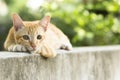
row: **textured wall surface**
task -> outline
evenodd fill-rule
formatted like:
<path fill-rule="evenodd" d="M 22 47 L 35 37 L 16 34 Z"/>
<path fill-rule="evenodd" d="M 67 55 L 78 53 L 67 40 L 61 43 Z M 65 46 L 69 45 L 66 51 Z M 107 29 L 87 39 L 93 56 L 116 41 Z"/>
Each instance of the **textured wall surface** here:
<path fill-rule="evenodd" d="M 0 52 L 0 80 L 120 80 L 120 46 L 105 46 L 101 47 L 87 47 L 75 48 L 71 51 L 57 51 L 58 54 L 57 57 L 53 58 L 46 59 L 42 57 L 39 55 L 35 55 L 26 53 L 10 52 L 6 52 L 4 51 Z"/>

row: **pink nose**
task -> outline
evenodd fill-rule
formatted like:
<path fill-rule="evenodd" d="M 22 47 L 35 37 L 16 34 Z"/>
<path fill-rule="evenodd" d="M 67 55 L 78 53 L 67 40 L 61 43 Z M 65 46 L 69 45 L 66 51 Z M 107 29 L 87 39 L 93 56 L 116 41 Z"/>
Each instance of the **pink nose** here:
<path fill-rule="evenodd" d="M 36 46 L 37 45 L 33 44 L 31 46 L 35 51 Z"/>

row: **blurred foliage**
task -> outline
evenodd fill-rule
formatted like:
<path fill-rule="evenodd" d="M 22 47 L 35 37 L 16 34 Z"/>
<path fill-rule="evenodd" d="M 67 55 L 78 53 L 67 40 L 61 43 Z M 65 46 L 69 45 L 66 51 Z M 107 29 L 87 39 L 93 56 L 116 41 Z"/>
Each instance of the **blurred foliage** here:
<path fill-rule="evenodd" d="M 9 13 L 5 18 L 6 21 L 4 22 L 0 22 L 0 25 L 6 26 L 5 32 L 9 32 L 8 31 L 8 30 L 12 25 L 12 20 L 11 22 L 9 15 L 10 17 L 11 13 L 16 12 L 24 19 L 22 20 L 33 20 L 40 19 L 45 15 L 51 15 L 52 19 L 51 18 L 51 22 L 61 29 L 70 39 L 73 45 L 76 46 L 82 46 L 101 45 L 106 45 L 119 44 L 120 42 L 120 25 L 119 21 L 120 11 L 120 2 L 119 2 L 116 0 L 64 0 L 66 1 L 58 0 L 50 0 L 46 2 L 36 10 L 32 10 L 26 6 L 26 4 L 27 0 L 3 0 L 7 5 L 9 9 Z M 4 41 L 7 34 L 8 33 L 6 33 L 4 37 L 0 35 L 0 39 L 2 37 L 3 40 L 2 41 Z M 0 42 L 2 43 L 4 42 Z"/>
<path fill-rule="evenodd" d="M 49 13 L 52 14 L 52 17 L 55 18 L 55 21 L 53 18 L 53 23 L 54 23 L 63 30 L 65 34 L 67 34 L 72 42 L 72 44 L 76 46 L 80 46 L 98 45 L 115 44 L 119 44 L 120 43 L 119 39 L 120 37 L 119 30 L 120 28 L 118 18 L 116 18 L 117 14 L 119 14 L 119 8 L 120 6 L 116 0 L 116 2 L 112 0 L 106 1 L 103 0 L 99 1 L 93 1 L 89 3 L 88 3 L 84 1 L 72 1 L 69 0 L 63 3 L 53 2 L 52 2 L 49 4 L 47 4 L 46 8 Z M 57 21 L 56 19 L 57 18 Z"/>

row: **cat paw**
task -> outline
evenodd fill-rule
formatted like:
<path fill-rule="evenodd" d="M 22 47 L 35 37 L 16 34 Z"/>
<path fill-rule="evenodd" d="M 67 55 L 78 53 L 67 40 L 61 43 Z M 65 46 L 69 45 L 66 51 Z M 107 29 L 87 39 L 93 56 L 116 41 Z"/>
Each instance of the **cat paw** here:
<path fill-rule="evenodd" d="M 72 45 L 70 44 L 62 44 L 60 48 L 61 49 L 68 50 L 72 50 Z"/>
<path fill-rule="evenodd" d="M 41 55 L 47 58 L 52 58 L 56 56 L 56 54 L 55 50 L 47 46 L 43 46 L 41 49 Z"/>
<path fill-rule="evenodd" d="M 17 44 L 15 45 L 10 45 L 12 46 L 8 47 L 8 51 L 21 52 L 26 52 L 27 50 L 24 46 Z"/>

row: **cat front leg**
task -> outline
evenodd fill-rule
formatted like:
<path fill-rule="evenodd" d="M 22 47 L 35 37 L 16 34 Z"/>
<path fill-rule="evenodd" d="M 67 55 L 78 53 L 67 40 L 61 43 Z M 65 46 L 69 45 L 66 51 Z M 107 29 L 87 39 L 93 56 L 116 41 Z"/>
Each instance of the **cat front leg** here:
<path fill-rule="evenodd" d="M 50 46 L 46 44 L 43 44 L 41 48 L 40 53 L 41 55 L 48 58 L 52 58 L 56 56 L 56 53 L 54 49 Z"/>
<path fill-rule="evenodd" d="M 9 48 L 7 49 L 8 51 L 19 52 L 26 52 L 27 50 L 25 47 L 19 44 L 13 44 L 7 47 Z"/>

